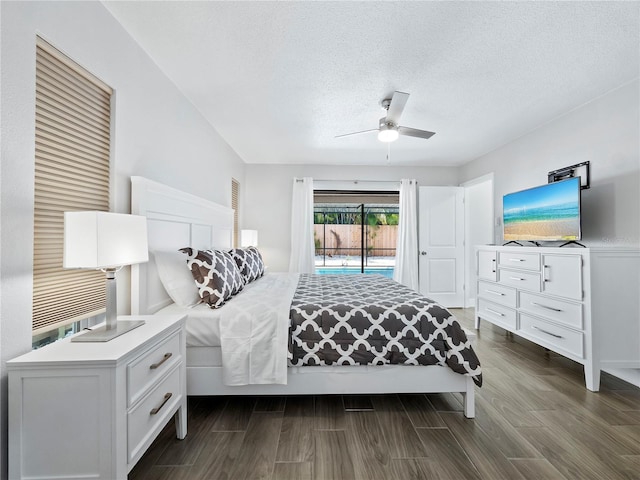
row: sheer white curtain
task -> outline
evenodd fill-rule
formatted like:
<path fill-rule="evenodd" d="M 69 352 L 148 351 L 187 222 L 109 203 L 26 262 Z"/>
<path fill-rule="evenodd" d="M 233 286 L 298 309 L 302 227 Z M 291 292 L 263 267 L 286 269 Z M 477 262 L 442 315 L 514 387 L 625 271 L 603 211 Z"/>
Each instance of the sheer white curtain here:
<path fill-rule="evenodd" d="M 313 179 L 309 177 L 300 179 L 294 177 L 293 182 L 292 206 L 291 229 L 291 253 L 289 267 L 289 272 L 308 273 L 315 273 L 314 258 L 313 211 L 314 204 L 313 191 Z"/>
<path fill-rule="evenodd" d="M 396 262 L 393 279 L 398 282 L 418 291 L 418 245 L 417 222 L 417 184 L 416 180 L 403 179 L 401 182 L 399 198 L 399 220 L 396 255 Z"/>

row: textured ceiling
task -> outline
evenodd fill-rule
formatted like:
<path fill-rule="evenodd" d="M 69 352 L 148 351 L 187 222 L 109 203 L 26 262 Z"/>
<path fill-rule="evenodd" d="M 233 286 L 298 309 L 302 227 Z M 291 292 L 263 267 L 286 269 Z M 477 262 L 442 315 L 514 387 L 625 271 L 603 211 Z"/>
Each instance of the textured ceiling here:
<path fill-rule="evenodd" d="M 113 15 L 247 163 L 386 165 L 387 148 L 373 133 L 336 139 L 335 135 L 375 128 L 384 113 L 378 103 L 396 89 L 410 94 L 400 125 L 437 132 L 430 140 L 402 137 L 390 145 L 392 165 L 461 165 L 518 138 L 545 123 L 639 76 L 640 2 L 321 2 L 134 2 L 103 2 Z"/>

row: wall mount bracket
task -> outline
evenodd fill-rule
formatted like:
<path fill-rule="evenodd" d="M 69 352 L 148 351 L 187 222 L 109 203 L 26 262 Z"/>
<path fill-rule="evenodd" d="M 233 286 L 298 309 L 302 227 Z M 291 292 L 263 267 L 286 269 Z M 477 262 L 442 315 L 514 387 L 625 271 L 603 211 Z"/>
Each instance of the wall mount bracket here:
<path fill-rule="evenodd" d="M 590 189 L 590 161 L 580 163 L 565 167 L 552 171 L 548 172 L 548 183 L 551 183 L 569 178 L 580 177 L 581 189 Z"/>

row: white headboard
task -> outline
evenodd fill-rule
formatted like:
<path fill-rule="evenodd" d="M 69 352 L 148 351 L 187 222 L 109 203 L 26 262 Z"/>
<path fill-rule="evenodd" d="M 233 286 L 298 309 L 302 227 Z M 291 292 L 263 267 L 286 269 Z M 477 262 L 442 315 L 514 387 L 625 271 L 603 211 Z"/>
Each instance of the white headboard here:
<path fill-rule="evenodd" d="M 209 249 L 214 248 L 231 249 L 233 233 L 233 210 L 229 208 L 150 180 L 134 175 L 131 179 L 131 214 L 147 216 L 149 251 L 163 251 L 176 250 L 188 246 L 200 249 Z M 146 264 L 132 265 L 131 270 L 131 314 L 152 314 L 172 302 L 159 279 L 152 255 L 149 260 Z"/>

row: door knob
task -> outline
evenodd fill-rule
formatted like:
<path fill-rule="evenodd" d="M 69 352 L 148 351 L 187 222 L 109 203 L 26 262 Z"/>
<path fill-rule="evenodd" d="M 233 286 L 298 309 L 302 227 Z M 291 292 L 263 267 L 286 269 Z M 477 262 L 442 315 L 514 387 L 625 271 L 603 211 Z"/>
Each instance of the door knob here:
<path fill-rule="evenodd" d="M 427 252 L 425 251 L 421 251 L 420 254 L 424 256 L 425 255 L 427 255 Z"/>

